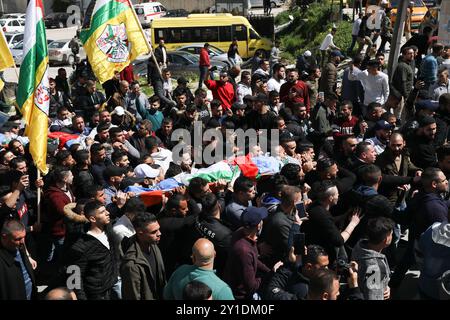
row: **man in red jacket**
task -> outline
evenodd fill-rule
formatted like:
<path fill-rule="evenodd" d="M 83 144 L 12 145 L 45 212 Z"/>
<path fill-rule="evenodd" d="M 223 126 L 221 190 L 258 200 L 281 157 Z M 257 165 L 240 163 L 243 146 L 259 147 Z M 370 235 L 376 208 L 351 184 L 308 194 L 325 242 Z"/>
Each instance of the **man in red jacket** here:
<path fill-rule="evenodd" d="M 63 218 L 64 218 L 64 207 L 70 203 L 75 202 L 75 198 L 72 192 L 71 187 L 73 180 L 73 174 L 69 169 L 62 167 L 63 168 L 58 168 L 53 171 L 54 182 L 44 194 L 45 207 L 43 219 L 43 227 L 42 231 L 45 244 L 44 246 L 43 253 L 47 262 L 57 266 L 61 257 L 61 252 L 64 241 L 66 230 Z"/>
<path fill-rule="evenodd" d="M 209 47 L 209 43 L 205 43 L 203 48 L 201 49 L 200 54 L 199 66 L 200 72 L 199 87 L 197 88 L 202 88 L 203 81 L 204 81 L 210 67 Z"/>
<path fill-rule="evenodd" d="M 225 71 L 220 71 L 220 80 L 209 80 L 209 72 L 206 73 L 206 78 L 204 82 L 207 88 L 211 90 L 214 99 L 220 100 L 225 111 L 231 109 L 231 105 L 235 102 L 235 94 L 233 85 L 229 82 L 228 73 Z"/>
<path fill-rule="evenodd" d="M 308 87 L 303 81 L 299 80 L 299 75 L 297 69 L 291 69 L 288 71 L 287 82 L 283 84 L 280 88 L 280 96 L 281 102 L 284 102 L 286 107 L 291 107 L 295 103 L 301 102 L 306 106 L 308 115 L 310 112 L 310 101 Z"/>

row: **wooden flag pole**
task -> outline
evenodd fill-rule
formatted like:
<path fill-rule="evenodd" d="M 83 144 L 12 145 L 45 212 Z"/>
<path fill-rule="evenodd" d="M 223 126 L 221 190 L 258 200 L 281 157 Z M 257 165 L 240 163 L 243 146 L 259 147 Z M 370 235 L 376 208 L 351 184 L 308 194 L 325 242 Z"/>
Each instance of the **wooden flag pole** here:
<path fill-rule="evenodd" d="M 160 76 L 162 79 L 162 73 L 153 51 L 152 47 L 149 42 L 146 35 L 138 18 L 132 4 L 130 0 L 128 0 L 128 2 L 130 6 L 133 13 L 134 18 L 135 18 L 137 23 L 144 38 L 150 54 L 151 54 L 153 60 L 158 70 Z"/>

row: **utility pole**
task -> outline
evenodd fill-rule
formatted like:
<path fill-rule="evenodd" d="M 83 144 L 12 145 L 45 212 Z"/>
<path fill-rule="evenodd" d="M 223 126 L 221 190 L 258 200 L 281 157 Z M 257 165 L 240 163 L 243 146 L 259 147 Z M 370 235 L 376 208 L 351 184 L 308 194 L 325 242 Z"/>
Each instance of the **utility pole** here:
<path fill-rule="evenodd" d="M 390 51 L 388 65 L 388 69 L 389 79 L 391 79 L 398 62 L 398 58 L 401 46 L 401 41 L 403 36 L 407 10 L 408 10 L 409 1 L 399 1 L 399 4 L 393 33 L 393 37 L 390 46 Z"/>

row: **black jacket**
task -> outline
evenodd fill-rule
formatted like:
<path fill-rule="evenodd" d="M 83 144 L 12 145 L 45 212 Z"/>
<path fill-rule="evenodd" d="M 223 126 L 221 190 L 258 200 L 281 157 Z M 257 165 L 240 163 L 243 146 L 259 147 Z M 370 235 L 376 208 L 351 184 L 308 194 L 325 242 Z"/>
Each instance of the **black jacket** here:
<path fill-rule="evenodd" d="M 333 216 L 326 209 L 316 202 L 311 205 L 308 211 L 309 215 L 309 219 L 302 224 L 302 230 L 305 234 L 306 244 L 316 244 L 321 246 L 325 249 L 329 256 L 330 264 L 335 260 L 337 251 L 344 243 L 344 239 L 341 235 L 341 231 L 336 226 Z"/>
<path fill-rule="evenodd" d="M 191 263 L 191 258 L 192 246 L 196 239 L 196 235 L 194 227 L 197 215 L 191 215 L 184 217 L 162 215 L 158 218 L 161 234 L 161 239 L 159 246 L 161 253 L 164 258 L 165 270 L 168 278 L 178 266 L 184 264 Z"/>
<path fill-rule="evenodd" d="M 228 255 L 228 251 L 231 246 L 232 231 L 223 221 L 218 219 L 214 217 L 207 217 L 203 219 L 197 219 L 195 223 L 195 228 L 199 236 L 209 239 L 214 245 L 216 253 L 215 263 L 214 267 L 218 275 L 222 275 L 227 259 Z"/>
<path fill-rule="evenodd" d="M 26 300 L 26 293 L 24 281 L 20 264 L 15 261 L 15 253 L 11 253 L 0 245 L 0 301 L 9 300 Z M 20 250 L 20 252 L 26 268 L 32 280 L 32 294 L 31 299 L 35 299 L 37 292 L 36 283 L 33 270 L 28 258 L 23 250 Z"/>
<path fill-rule="evenodd" d="M 432 140 L 430 140 L 423 136 L 419 136 L 415 135 L 413 143 L 409 144 L 409 149 L 411 157 L 411 161 L 418 167 L 424 169 L 428 167 L 437 167 L 437 162 L 436 149 L 434 145 Z"/>
<path fill-rule="evenodd" d="M 79 266 L 81 274 L 81 290 L 74 289 L 79 300 L 96 300 L 111 289 L 117 281 L 118 275 L 118 263 L 119 251 L 114 242 L 108 227 L 106 232 L 110 246 L 109 250 L 98 240 L 94 237 L 88 234 L 83 234 L 71 248 L 68 259 L 70 265 L 75 265 Z"/>
<path fill-rule="evenodd" d="M 264 261 L 267 266 L 271 267 L 278 261 L 284 261 L 287 257 L 289 250 L 288 244 L 289 236 L 290 231 L 295 220 L 293 214 L 287 215 L 279 206 L 273 214 L 269 215 L 264 224 L 262 232 L 261 239 L 266 243 L 271 246 L 273 254 Z"/>
<path fill-rule="evenodd" d="M 300 272 L 299 267 L 291 263 L 285 263 L 287 264 L 279 268 L 276 272 L 271 274 L 264 289 L 263 298 L 266 300 L 302 300 L 307 298 L 308 291 L 309 279 L 307 278 Z"/>

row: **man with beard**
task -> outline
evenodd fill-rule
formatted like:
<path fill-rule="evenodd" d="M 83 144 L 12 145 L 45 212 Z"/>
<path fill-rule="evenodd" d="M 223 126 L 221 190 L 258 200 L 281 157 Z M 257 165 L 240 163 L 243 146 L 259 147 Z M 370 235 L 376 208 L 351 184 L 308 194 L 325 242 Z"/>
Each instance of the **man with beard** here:
<path fill-rule="evenodd" d="M 291 107 L 294 103 L 298 102 L 302 102 L 306 107 L 308 115 L 310 111 L 310 101 L 308 87 L 303 81 L 299 80 L 299 75 L 297 69 L 289 69 L 287 77 L 287 82 L 280 86 L 280 94 L 281 102 L 285 103 L 285 107 Z M 295 92 L 295 94 L 292 93 Z"/>
<path fill-rule="evenodd" d="M 430 116 L 426 116 L 419 120 L 419 127 L 414 135 L 414 144 L 410 145 L 411 161 L 417 166 L 421 168 L 436 167 L 437 165 L 436 149 L 433 143 L 436 133 L 436 120 Z"/>
<path fill-rule="evenodd" d="M 177 143 L 171 141 L 171 138 L 173 130 L 173 120 L 170 118 L 164 118 L 160 128 L 155 132 L 157 138 L 159 138 L 163 145 L 163 146 L 169 150 L 172 150 L 173 146 Z"/>
<path fill-rule="evenodd" d="M 136 231 L 136 235 L 129 239 L 127 244 L 128 248 L 124 252 L 123 261 L 120 268 L 120 273 L 122 280 L 122 289 L 123 299 L 130 300 L 154 300 L 162 299 L 164 286 L 166 285 L 166 280 L 163 259 L 160 251 L 157 245 L 161 236 L 160 227 L 156 217 L 152 214 L 145 212 L 136 215 L 132 222 L 133 226 Z"/>
<path fill-rule="evenodd" d="M 376 153 L 379 155 L 386 149 L 387 144 L 389 141 L 391 135 L 394 128 L 387 121 L 383 120 L 379 120 L 376 124 L 374 128 L 375 132 L 375 137 L 367 139 L 366 141 L 371 143 L 374 147 Z"/>
<path fill-rule="evenodd" d="M 220 74 L 220 80 L 209 80 L 209 72 L 206 73 L 206 77 L 204 82 L 207 88 L 211 90 L 214 99 L 220 100 L 223 106 L 226 110 L 230 109 L 236 98 L 233 86 L 228 80 L 228 73 L 223 70 Z"/>
<path fill-rule="evenodd" d="M 340 62 L 343 57 L 340 51 L 335 50 L 330 53 L 330 57 L 329 62 L 325 65 L 323 69 L 319 87 L 321 91 L 325 92 L 325 95 L 332 94 L 336 94 L 337 76 L 337 66 Z"/>

